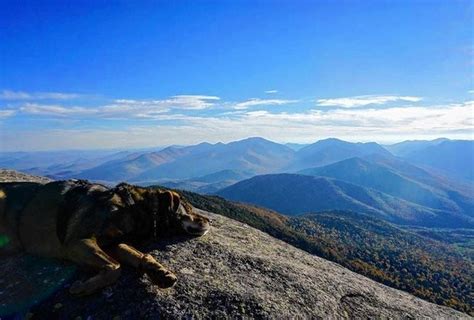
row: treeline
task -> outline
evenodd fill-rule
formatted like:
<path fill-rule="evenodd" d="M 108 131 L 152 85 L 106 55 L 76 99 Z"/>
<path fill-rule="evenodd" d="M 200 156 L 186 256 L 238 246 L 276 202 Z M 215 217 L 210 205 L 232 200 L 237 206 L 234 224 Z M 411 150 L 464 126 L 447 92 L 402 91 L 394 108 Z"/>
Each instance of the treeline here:
<path fill-rule="evenodd" d="M 308 252 L 338 263 L 356 272 L 392 287 L 406 291 L 426 300 L 453 308 L 474 315 L 472 299 L 474 272 L 472 262 L 462 257 L 453 247 L 401 229 L 391 224 L 365 215 L 352 212 L 336 211 L 318 213 L 295 217 L 287 217 L 270 210 L 228 201 L 216 196 L 205 196 L 185 191 L 179 191 L 195 207 L 220 214 L 241 221 Z"/>

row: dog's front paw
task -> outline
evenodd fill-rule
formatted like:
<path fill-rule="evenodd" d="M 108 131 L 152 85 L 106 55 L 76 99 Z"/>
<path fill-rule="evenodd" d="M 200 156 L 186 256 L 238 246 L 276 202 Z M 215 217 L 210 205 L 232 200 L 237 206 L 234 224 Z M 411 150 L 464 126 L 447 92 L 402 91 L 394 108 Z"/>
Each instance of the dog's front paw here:
<path fill-rule="evenodd" d="M 143 272 L 147 274 L 151 281 L 156 285 L 163 289 L 172 287 L 177 282 L 177 278 L 171 271 L 167 270 L 164 266 L 158 263 L 151 255 L 147 254 L 142 257 L 141 265 L 140 263 L 140 268 Z"/>
<path fill-rule="evenodd" d="M 146 270 L 146 273 L 152 282 L 156 285 L 162 289 L 169 288 L 173 287 L 177 281 L 177 277 L 171 272 L 166 270 L 158 269 L 160 270 L 152 269 L 148 269 L 150 270 Z"/>

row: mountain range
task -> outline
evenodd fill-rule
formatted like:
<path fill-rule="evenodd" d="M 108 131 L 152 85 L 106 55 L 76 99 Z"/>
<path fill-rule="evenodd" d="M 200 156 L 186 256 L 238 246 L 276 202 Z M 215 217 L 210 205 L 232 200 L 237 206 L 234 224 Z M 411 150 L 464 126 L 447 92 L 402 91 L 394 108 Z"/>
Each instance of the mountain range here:
<path fill-rule="evenodd" d="M 408 141 L 388 146 L 383 146 L 373 142 L 365 143 L 353 143 L 331 138 L 306 145 L 290 144 L 284 145 L 256 137 L 228 143 L 202 143 L 190 146 L 174 146 L 144 150 L 66 151 L 30 153 L 0 153 L 0 166 L 21 170 L 34 174 L 40 174 L 55 179 L 82 178 L 112 184 L 125 181 L 143 185 L 161 184 L 168 187 L 206 193 L 215 193 L 230 199 L 258 204 L 289 214 L 297 214 L 321 210 L 340 209 L 364 212 L 391 222 L 407 225 L 434 227 L 473 227 L 474 195 L 473 180 L 474 142 L 443 139 L 428 141 Z"/>
<path fill-rule="evenodd" d="M 221 190 L 216 193 L 227 199 L 258 205 L 291 215 L 334 209 L 341 210 L 349 210 L 366 213 L 385 220 L 405 225 L 413 225 L 435 227 L 474 227 L 474 222 L 472 211 L 463 211 L 453 200 L 440 197 L 436 197 L 435 193 L 426 192 L 426 200 L 423 195 L 419 195 L 420 201 L 431 202 L 431 207 L 421 205 L 369 188 L 344 181 L 322 176 L 311 176 L 295 174 L 274 174 L 257 176 L 237 183 Z M 472 207 L 472 199 L 462 199 L 467 202 L 466 206 Z M 444 209 L 443 205 L 447 206 L 452 205 L 450 210 Z M 387 184 L 383 184 L 385 189 Z"/>
<path fill-rule="evenodd" d="M 408 141 L 387 147 L 394 155 L 402 157 L 413 163 L 439 172 L 443 174 L 451 176 L 455 178 L 471 182 L 474 180 L 474 143 L 472 140 L 468 141 L 464 140 L 450 140 L 442 138 L 430 141 Z"/>
<path fill-rule="evenodd" d="M 306 168 L 323 165 L 356 156 L 374 154 L 391 155 L 383 147 L 375 143 L 351 143 L 336 139 L 330 139 L 322 140 L 310 145 L 280 144 L 257 137 L 226 143 L 202 143 L 190 146 L 173 146 L 156 150 L 134 151 L 78 151 L 75 155 L 74 151 L 0 153 L 0 166 L 29 172 L 42 173 L 52 177 L 71 178 L 81 178 L 114 182 L 128 180 L 137 182 L 148 181 L 157 181 L 177 179 L 193 179 L 225 170 L 231 170 L 247 177 L 262 174 L 280 172 L 295 172 Z"/>

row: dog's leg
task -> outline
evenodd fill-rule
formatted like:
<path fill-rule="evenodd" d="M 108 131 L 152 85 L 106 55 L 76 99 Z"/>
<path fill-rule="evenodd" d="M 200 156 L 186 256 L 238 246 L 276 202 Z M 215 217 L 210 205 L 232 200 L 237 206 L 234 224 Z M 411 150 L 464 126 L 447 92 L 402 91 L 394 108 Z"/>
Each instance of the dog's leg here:
<path fill-rule="evenodd" d="M 114 283 L 119 278 L 121 271 L 120 264 L 105 253 L 97 244 L 95 240 L 91 239 L 83 239 L 70 244 L 66 248 L 66 258 L 78 264 L 95 270 L 99 270 L 98 274 L 83 282 L 77 281 L 71 286 L 69 291 L 73 294 L 78 295 L 88 295 L 99 289 Z"/>
<path fill-rule="evenodd" d="M 150 278 L 152 282 L 162 288 L 168 288 L 173 286 L 177 280 L 176 276 L 153 258 L 151 255 L 142 253 L 136 249 L 126 244 L 120 244 L 110 249 L 110 253 L 121 263 L 128 265 L 146 273 Z"/>

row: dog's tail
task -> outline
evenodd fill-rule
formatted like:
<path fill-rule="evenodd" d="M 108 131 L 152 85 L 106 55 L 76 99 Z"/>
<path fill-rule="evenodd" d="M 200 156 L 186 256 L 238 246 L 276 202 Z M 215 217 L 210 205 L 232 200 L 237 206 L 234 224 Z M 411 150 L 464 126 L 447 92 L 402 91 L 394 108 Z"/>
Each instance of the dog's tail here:
<path fill-rule="evenodd" d="M 7 233 L 6 208 L 6 194 L 4 190 L 0 189 L 0 253 L 3 254 L 3 252 L 8 241 Z"/>
<path fill-rule="evenodd" d="M 6 202 L 6 194 L 3 189 L 0 189 L 0 224 L 2 220 L 3 219 L 1 218 L 5 216 Z"/>

